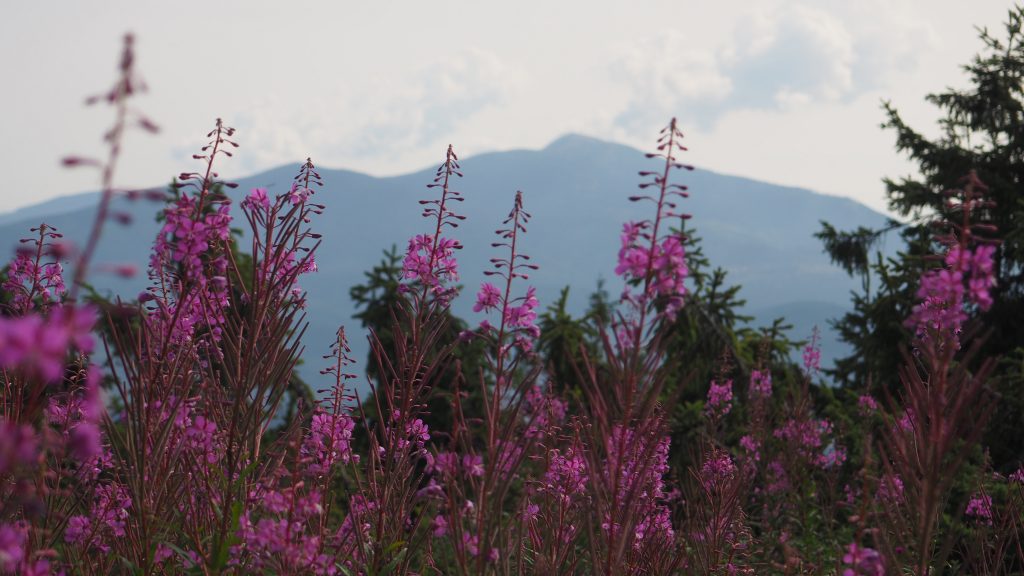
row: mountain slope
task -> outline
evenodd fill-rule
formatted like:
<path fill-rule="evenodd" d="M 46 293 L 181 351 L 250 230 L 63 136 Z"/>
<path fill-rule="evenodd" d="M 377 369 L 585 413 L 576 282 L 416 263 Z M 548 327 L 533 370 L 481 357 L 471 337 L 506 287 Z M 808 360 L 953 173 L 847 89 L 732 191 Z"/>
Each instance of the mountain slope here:
<path fill-rule="evenodd" d="M 461 162 L 465 176 L 455 184 L 467 199 L 458 209 L 468 217 L 454 235 L 467 247 L 459 255 L 466 291 L 455 303 L 455 312 L 472 320 L 471 303 L 489 257 L 493 231 L 508 213 L 516 190 L 523 190 L 525 209 L 534 216 L 522 246 L 540 268 L 532 278 L 543 306 L 552 301 L 562 286 L 570 285 L 570 308 L 581 311 L 600 277 L 605 279 L 612 294 L 620 287 L 613 273 L 622 222 L 648 217 L 649 205 L 629 203 L 627 197 L 636 191 L 637 172 L 653 166 L 637 149 L 570 134 L 539 150 L 518 150 L 477 155 Z M 817 323 L 825 331 L 827 318 L 848 307 L 849 293 L 856 285 L 840 270 L 830 265 L 818 242 L 811 237 L 824 219 L 841 228 L 880 225 L 886 218 L 854 201 L 697 169 L 680 175 L 678 180 L 690 187 L 691 197 L 684 205 L 713 264 L 728 269 L 731 282 L 743 285 L 742 295 L 762 321 L 777 310 L 797 310 L 801 302 L 816 303 L 800 320 L 801 329 Z M 411 234 L 428 231 L 417 200 L 433 196 L 424 186 L 432 180 L 433 168 L 395 177 L 377 178 L 345 170 L 321 169 L 326 186 L 316 197 L 328 209 L 313 225 L 324 237 L 317 258 L 320 271 L 305 278 L 302 285 L 309 291 L 307 358 L 317 358 L 326 351 L 337 325 L 346 323 L 358 361 L 364 360 L 366 347 L 353 320 L 348 288 L 364 279 L 362 273 L 380 260 L 382 250 L 396 243 L 401 249 Z M 42 220 L 57 227 L 68 239 L 82 241 L 92 223 L 96 194 L 42 204 L 0 217 L 0 246 L 11 246 Z M 97 262 L 146 264 L 150 244 L 159 227 L 154 220 L 158 204 L 117 199 L 115 209 L 133 214 L 131 226 L 109 225 L 101 242 Z M 258 185 L 279 193 L 286 191 L 297 166 L 280 167 L 240 180 L 237 196 Z M 91 280 L 100 288 L 131 297 L 145 286 L 145 274 L 128 281 L 94 272 Z M 316 382 L 319 366 L 312 362 L 303 367 L 304 376 Z M 833 345 L 826 333 L 825 347 Z"/>

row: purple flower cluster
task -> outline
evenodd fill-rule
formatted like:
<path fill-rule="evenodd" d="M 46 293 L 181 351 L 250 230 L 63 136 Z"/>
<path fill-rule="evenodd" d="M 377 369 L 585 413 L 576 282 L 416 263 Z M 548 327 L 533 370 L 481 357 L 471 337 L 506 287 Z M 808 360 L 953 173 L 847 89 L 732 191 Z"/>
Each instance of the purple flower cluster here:
<path fill-rule="evenodd" d="M 403 278 L 421 283 L 432 290 L 436 291 L 446 284 L 457 282 L 459 278 L 458 263 L 454 255 L 456 250 L 462 248 L 458 242 L 449 238 L 438 237 L 435 242 L 435 236 L 427 234 L 421 234 L 409 239 L 406 255 L 403 261 Z"/>
<path fill-rule="evenodd" d="M 724 489 L 735 477 L 737 473 L 737 468 L 732 458 L 727 452 L 720 450 L 714 450 L 707 457 L 701 467 L 700 481 L 705 490 L 711 491 Z"/>
<path fill-rule="evenodd" d="M 885 572 L 884 562 L 880 554 L 875 550 L 871 548 L 863 547 L 854 542 L 849 544 L 846 552 L 843 557 L 843 565 L 848 566 L 843 569 L 842 576 L 884 576 Z"/>
<path fill-rule="evenodd" d="M 301 448 L 301 454 L 308 463 L 307 472 L 310 476 L 317 477 L 328 475 L 337 464 L 347 464 L 353 461 L 357 462 L 359 457 L 352 452 L 351 443 L 355 424 L 351 417 L 346 414 L 333 414 L 325 411 L 321 408 L 317 408 L 312 417 L 309 433 L 304 439 Z"/>
<path fill-rule="evenodd" d="M 91 305 L 79 306 L 65 304 L 52 307 L 46 315 L 37 314 L 9 317 L 0 317 L 0 368 L 13 370 L 20 369 L 31 375 L 51 382 L 62 377 L 68 358 L 69 349 L 73 348 L 84 354 L 92 352 L 94 343 L 91 331 L 96 322 L 96 311 Z"/>
<path fill-rule="evenodd" d="M 658 241 L 652 239 L 647 229 L 651 226 L 651 222 L 627 222 L 623 227 L 621 242 L 615 273 L 628 281 L 638 281 L 645 282 L 645 292 L 639 296 L 632 295 L 628 285 L 623 294 L 623 299 L 628 301 L 649 302 L 656 298 L 663 298 L 665 303 L 664 315 L 672 320 L 681 308 L 686 291 L 685 282 L 688 272 L 683 244 L 680 238 L 674 235 L 666 236 Z"/>
<path fill-rule="evenodd" d="M 965 515 L 972 518 L 977 522 L 991 526 L 993 518 L 992 511 L 992 500 L 990 495 L 983 493 L 975 493 L 970 498 L 965 511 Z"/>
<path fill-rule="evenodd" d="M 711 381 L 704 409 L 705 415 L 711 420 L 718 421 L 730 412 L 732 407 L 733 393 L 732 389 L 733 383 L 732 379 L 727 379 L 720 383 L 715 380 Z"/>
<path fill-rule="evenodd" d="M 563 451 L 558 449 L 552 449 L 549 453 L 549 463 L 539 490 L 551 494 L 565 505 L 568 505 L 575 500 L 585 498 L 588 479 L 587 463 L 577 448 L 569 447 Z"/>
<path fill-rule="evenodd" d="M 993 256 L 995 252 L 995 246 L 984 244 L 971 248 L 955 244 L 947 252 L 944 259 L 945 267 L 929 271 L 923 274 L 916 294 L 919 301 L 907 321 L 907 325 L 914 328 L 918 338 L 925 340 L 936 335 L 942 340 L 956 338 L 960 333 L 962 324 L 967 318 L 965 304 L 972 303 L 982 310 L 987 310 L 992 304 L 991 289 L 995 284 Z"/>
<path fill-rule="evenodd" d="M 639 433 L 634 429 L 617 425 L 606 440 L 607 459 L 604 471 L 606 485 L 617 487 L 618 492 L 613 495 L 613 501 L 618 501 L 622 506 L 628 504 L 642 520 L 636 527 L 633 542 L 634 548 L 639 548 L 651 541 L 667 544 L 673 539 L 674 533 L 668 509 L 664 502 L 666 498 L 664 477 L 669 471 L 668 461 L 670 438 L 666 436 L 655 437 L 648 433 Z M 602 530 L 606 533 L 620 529 L 617 523 L 608 519 L 602 525 Z"/>
<path fill-rule="evenodd" d="M 35 252 L 24 249 L 18 250 L 15 257 L 8 265 L 6 276 L 0 286 L 0 290 L 8 294 L 10 300 L 6 305 L 16 313 L 24 314 L 37 305 L 43 310 L 63 297 L 66 291 L 62 266 L 56 259 L 46 263 L 41 262 L 42 256 L 48 251 L 52 252 L 52 248 L 40 240 L 35 240 L 37 247 Z M 44 234 L 52 235 L 57 233 L 44 231 L 54 229 L 43 226 Z"/>
<path fill-rule="evenodd" d="M 11 524 L 4 523 L 0 523 L 0 570 L 7 572 L 13 572 L 24 556 L 24 546 L 27 539 L 25 533 L 16 526 Z"/>
<path fill-rule="evenodd" d="M 251 494 L 251 504 L 239 519 L 239 536 L 241 543 L 232 549 L 233 562 L 247 570 L 274 573 L 306 573 L 318 575 L 332 575 L 338 573 L 335 558 L 324 549 L 326 544 L 313 527 L 318 524 L 323 511 L 321 505 L 321 495 L 314 490 L 304 491 L 300 484 L 275 488 L 265 487 Z"/>
<path fill-rule="evenodd" d="M 226 278 L 228 262 L 225 252 L 230 235 L 230 203 L 225 201 L 213 206 L 207 203 L 205 207 L 195 198 L 183 193 L 178 200 L 164 211 L 164 224 L 155 242 L 150 260 L 150 276 L 155 285 L 140 296 L 140 301 L 157 303 L 157 307 L 147 318 L 156 333 L 169 334 L 171 343 L 180 344 L 193 341 L 201 332 L 214 342 L 219 341 L 229 301 Z M 170 301 L 171 294 L 177 296 L 177 301 Z M 163 294 L 169 298 L 160 298 L 155 294 Z"/>
<path fill-rule="evenodd" d="M 97 487 L 94 500 L 89 515 L 78 515 L 70 517 L 64 536 L 67 542 L 85 549 L 93 548 L 105 553 L 110 551 L 110 538 L 120 538 L 125 536 L 125 527 L 132 501 L 123 485 L 112 482 Z"/>
<path fill-rule="evenodd" d="M 784 441 L 791 452 L 806 462 L 822 468 L 828 468 L 841 464 L 845 461 L 845 448 L 828 439 L 832 434 L 832 423 L 825 419 L 790 419 L 774 431 L 774 436 Z"/>
<path fill-rule="evenodd" d="M 750 375 L 749 394 L 753 397 L 769 398 L 772 394 L 772 378 L 770 370 L 763 370 L 753 369 Z"/>
<path fill-rule="evenodd" d="M 421 215 L 434 220 L 434 233 L 422 234 L 410 238 L 403 262 L 402 277 L 417 284 L 437 298 L 442 305 L 447 306 L 456 293 L 457 287 L 452 284 L 459 279 L 458 263 L 454 255 L 462 246 L 458 241 L 444 236 L 445 227 L 457 228 L 463 217 L 450 208 L 452 204 L 463 201 L 461 194 L 452 188 L 453 177 L 462 177 L 457 157 L 452 146 L 448 146 L 445 162 L 438 167 L 432 183 L 427 188 L 441 188 L 440 198 L 423 200 L 419 204 L 427 206 Z M 402 284 L 401 291 L 408 291 L 410 287 Z"/>
<path fill-rule="evenodd" d="M 543 391 L 540 386 L 532 386 L 526 394 L 525 401 L 527 410 L 528 426 L 526 434 L 532 437 L 542 435 L 560 424 L 565 420 L 567 412 L 567 406 L 564 401 Z"/>
<path fill-rule="evenodd" d="M 812 337 L 810 341 L 803 350 L 803 363 L 805 371 L 809 376 L 815 374 L 820 371 L 820 362 L 821 358 L 820 347 L 820 332 L 816 326 L 812 332 Z"/>

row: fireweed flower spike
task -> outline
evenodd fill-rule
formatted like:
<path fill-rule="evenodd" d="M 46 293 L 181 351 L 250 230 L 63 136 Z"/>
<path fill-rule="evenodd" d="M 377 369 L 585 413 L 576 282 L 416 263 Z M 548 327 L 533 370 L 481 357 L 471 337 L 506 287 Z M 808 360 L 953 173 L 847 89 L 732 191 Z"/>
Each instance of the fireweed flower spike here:
<path fill-rule="evenodd" d="M 465 217 L 452 211 L 452 203 L 463 201 L 461 193 L 452 188 L 452 177 L 462 177 L 457 156 L 450 144 L 446 153 L 446 160 L 438 167 L 434 180 L 427 188 L 441 188 L 441 197 L 431 200 L 421 200 L 420 204 L 424 206 L 422 217 L 434 219 L 435 224 L 433 234 L 420 234 L 410 239 L 403 263 L 403 278 L 421 286 L 420 300 L 424 299 L 428 293 L 433 294 L 443 306 L 447 306 L 456 293 L 456 287 L 449 285 L 459 279 L 458 264 L 453 252 L 463 247 L 457 240 L 444 237 L 445 227 L 456 228 Z M 403 285 L 403 289 L 407 291 L 411 288 Z"/>
<path fill-rule="evenodd" d="M 949 233 L 937 239 L 949 247 L 942 259 L 942 266 L 928 271 L 922 275 L 917 295 L 919 301 L 907 322 L 907 326 L 913 328 L 920 345 L 934 347 L 938 351 L 948 347 L 953 352 L 960 348 L 958 340 L 970 306 L 974 304 L 980 311 L 988 310 L 993 301 L 989 291 L 995 286 L 994 261 L 996 246 L 978 233 L 993 232 L 993 227 L 987 224 L 972 222 L 972 216 L 995 206 L 985 199 L 987 188 L 972 171 L 964 180 L 964 189 L 948 191 L 949 196 L 961 195 L 959 202 L 949 201 L 948 209 L 961 217 L 959 222 L 952 220 L 944 223 L 949 229 Z"/>
<path fill-rule="evenodd" d="M 894 539 L 881 539 L 880 544 L 887 557 L 893 558 L 897 548 L 908 552 L 906 561 L 916 573 L 930 573 L 933 566 L 943 566 L 951 547 L 939 541 L 940 519 L 960 468 L 974 450 L 996 405 L 987 381 L 996 365 L 997 358 L 977 358 L 983 339 L 977 337 L 958 359 L 969 311 L 984 310 L 992 303 L 989 292 L 995 283 L 993 257 L 996 243 L 984 236 L 995 228 L 980 222 L 995 206 L 985 198 L 985 186 L 972 171 L 963 181 L 963 189 L 947 191 L 946 219 L 934 224 L 947 230 L 934 239 L 949 247 L 941 257 L 942 266 L 924 272 L 917 295 L 919 300 L 906 323 L 913 331 L 914 357 L 907 357 L 899 373 L 902 389 L 899 399 L 888 401 L 890 415 L 905 415 L 882 429 L 883 435 L 877 446 L 885 473 L 902 479 L 905 506 L 886 511 L 884 517 L 892 527 L 908 525 L 916 528 L 902 533 L 893 530 Z"/>
<path fill-rule="evenodd" d="M 655 219 L 624 223 L 615 274 L 623 277 L 627 284 L 621 299 L 633 305 L 638 316 L 629 328 L 630 336 L 623 344 L 638 347 L 642 338 L 643 320 L 649 307 L 657 303 L 661 305 L 658 315 L 672 321 L 682 306 L 686 289 L 684 283 L 688 271 L 685 261 L 684 236 L 680 233 L 667 231 L 671 219 L 687 220 L 691 216 L 678 211 L 677 200 L 688 197 L 687 186 L 669 182 L 672 171 L 677 169 L 692 170 L 692 166 L 678 162 L 677 154 L 687 149 L 680 144 L 683 136 L 674 117 L 668 126 L 662 130 L 658 140 L 657 152 L 648 154 L 647 158 L 663 158 L 663 168 L 659 171 L 640 171 L 640 177 L 650 179 L 638 185 L 641 190 L 655 189 L 656 193 L 647 193 L 630 197 L 632 202 L 649 201 L 656 205 Z M 636 287 L 641 288 L 639 293 L 633 292 Z"/>
<path fill-rule="evenodd" d="M 220 340 L 226 319 L 225 311 L 230 305 L 227 281 L 231 230 L 230 199 L 221 191 L 223 187 L 234 188 L 236 184 L 219 180 L 213 166 L 219 156 L 233 156 L 228 148 L 237 148 L 238 144 L 232 140 L 235 130 L 227 126 L 218 117 L 214 129 L 206 135 L 210 140 L 193 159 L 203 162 L 204 172 L 185 172 L 179 175 L 177 199 L 163 211 L 164 224 L 154 244 L 150 260 L 149 275 L 152 285 L 144 299 L 152 302 L 147 319 L 156 331 L 168 335 L 168 344 L 180 344 L 196 340 L 203 347 L 213 351 Z"/>
<path fill-rule="evenodd" d="M 496 248 L 508 248 L 509 254 L 506 258 L 492 258 L 491 263 L 495 269 L 484 271 L 485 276 L 494 276 L 504 281 L 499 288 L 489 282 L 482 283 L 473 311 L 501 310 L 501 321 L 496 328 L 489 323 L 481 325 L 482 332 L 495 340 L 499 347 L 498 360 L 500 373 L 507 350 L 506 338 L 511 338 L 513 344 L 522 352 L 529 353 L 533 347 L 533 341 L 541 335 L 535 323 L 538 303 L 534 287 L 528 287 L 525 295 L 512 298 L 512 281 L 517 278 L 525 280 L 529 279 L 528 271 L 537 270 L 537 266 L 529 262 L 531 258 L 521 252 L 518 245 L 519 233 L 525 233 L 531 215 L 523 210 L 522 193 L 517 191 L 514 206 L 503 224 L 510 227 L 495 231 L 502 240 L 491 244 Z"/>

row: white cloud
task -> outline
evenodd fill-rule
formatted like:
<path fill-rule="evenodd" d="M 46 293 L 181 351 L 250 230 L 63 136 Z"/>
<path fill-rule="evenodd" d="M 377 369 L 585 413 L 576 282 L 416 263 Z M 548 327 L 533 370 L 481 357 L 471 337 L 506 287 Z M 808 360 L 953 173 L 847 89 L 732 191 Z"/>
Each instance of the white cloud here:
<path fill-rule="evenodd" d="M 268 91 L 239 107 L 238 116 L 232 119 L 245 148 L 238 156 L 237 173 L 249 173 L 312 156 L 313 160 L 343 158 L 366 166 L 388 160 L 407 169 L 414 168 L 408 163 L 421 161 L 418 155 L 448 143 L 445 139 L 480 113 L 505 101 L 519 89 L 519 77 L 492 54 L 481 50 L 467 49 L 421 67 L 417 73 L 407 76 L 381 74 L 340 88 L 281 93 Z M 197 143 L 190 140 L 177 147 L 178 157 L 191 153 Z"/>
<path fill-rule="evenodd" d="M 875 6 L 882 0 L 869 0 L 865 3 L 816 2 L 784 3 L 770 2 L 738 21 L 729 40 L 717 46 L 696 46 L 679 32 L 669 32 L 642 39 L 619 50 L 619 57 L 608 67 L 613 80 L 629 85 L 632 93 L 615 123 L 627 133 L 645 133 L 666 117 L 677 113 L 689 124 L 711 131 L 724 114 L 741 110 L 787 110 L 813 103 L 849 102 L 863 93 L 883 87 L 899 74 L 915 68 L 920 52 L 932 44 L 934 35 L 929 26 L 916 20 L 902 18 L 903 12 L 897 9 L 887 11 Z"/>

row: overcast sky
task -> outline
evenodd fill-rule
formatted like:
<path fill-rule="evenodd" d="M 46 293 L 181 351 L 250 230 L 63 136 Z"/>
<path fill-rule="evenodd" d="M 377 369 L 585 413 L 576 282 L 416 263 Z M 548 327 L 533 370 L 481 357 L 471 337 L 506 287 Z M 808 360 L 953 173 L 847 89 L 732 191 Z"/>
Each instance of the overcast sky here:
<path fill-rule="evenodd" d="M 157 137 L 132 133 L 117 183 L 127 187 L 159 184 L 194 164 L 190 159 L 217 116 L 237 128 L 241 150 L 221 166 L 223 176 L 242 176 L 311 156 L 320 165 L 383 175 L 404 173 L 439 162 L 449 141 L 462 156 L 514 148 L 540 148 L 564 133 L 577 132 L 648 149 L 670 116 L 678 116 L 687 134 L 690 162 L 714 170 L 851 197 L 880 210 L 884 207 L 882 176 L 905 174 L 914 167 L 894 153 L 892 134 L 881 130 L 880 100 L 891 98 L 911 124 L 934 132 L 936 110 L 922 100 L 927 93 L 966 83 L 960 68 L 981 47 L 974 25 L 1001 31 L 1009 0 L 745 0 L 726 3 L 689 0 L 610 2 L 563 0 L 496 2 L 412 1 L 314 2 L 203 1 L 131 2 L 7 2 L 0 12 L 0 171 L 3 175 L 0 212 L 63 195 L 96 188 L 96 173 L 59 169 L 62 155 L 100 153 L 100 135 L 112 118 L 109 108 L 83 108 L 83 98 L 110 85 L 123 32 L 136 34 L 138 65 L 150 91 L 134 103 L 163 128 Z"/>

